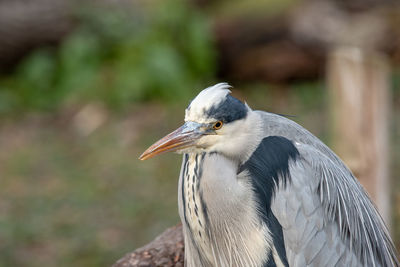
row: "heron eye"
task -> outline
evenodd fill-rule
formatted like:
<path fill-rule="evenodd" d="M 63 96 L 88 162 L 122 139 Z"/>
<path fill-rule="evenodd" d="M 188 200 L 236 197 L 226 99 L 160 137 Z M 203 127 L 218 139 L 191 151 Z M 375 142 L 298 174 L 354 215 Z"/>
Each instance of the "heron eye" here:
<path fill-rule="evenodd" d="M 214 130 L 218 130 L 222 128 L 223 124 L 223 122 L 222 121 L 218 121 L 214 123 L 213 128 Z"/>

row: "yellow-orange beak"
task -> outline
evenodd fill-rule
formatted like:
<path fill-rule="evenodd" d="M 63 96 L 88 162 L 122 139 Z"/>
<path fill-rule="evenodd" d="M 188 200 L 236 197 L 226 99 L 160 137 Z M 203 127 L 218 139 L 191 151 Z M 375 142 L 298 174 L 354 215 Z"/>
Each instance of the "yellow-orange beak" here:
<path fill-rule="evenodd" d="M 175 151 L 192 146 L 198 138 L 202 136 L 203 133 L 201 129 L 203 125 L 199 123 L 193 122 L 186 122 L 183 126 L 172 132 L 158 141 L 152 145 L 145 151 L 143 153 L 139 158 L 140 160 L 144 160 L 148 159 L 165 152 Z"/>

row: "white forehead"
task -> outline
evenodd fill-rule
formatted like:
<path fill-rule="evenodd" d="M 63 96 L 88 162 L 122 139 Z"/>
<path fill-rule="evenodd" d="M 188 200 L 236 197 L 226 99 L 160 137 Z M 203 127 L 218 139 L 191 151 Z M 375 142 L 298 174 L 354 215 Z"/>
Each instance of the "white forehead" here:
<path fill-rule="evenodd" d="M 232 87 L 227 83 L 219 83 L 203 90 L 194 98 L 185 112 L 185 121 L 209 122 L 211 120 L 205 116 L 205 111 L 210 109 L 213 106 L 217 105 L 224 100 L 225 100 L 227 95 L 232 92 L 228 89 Z"/>

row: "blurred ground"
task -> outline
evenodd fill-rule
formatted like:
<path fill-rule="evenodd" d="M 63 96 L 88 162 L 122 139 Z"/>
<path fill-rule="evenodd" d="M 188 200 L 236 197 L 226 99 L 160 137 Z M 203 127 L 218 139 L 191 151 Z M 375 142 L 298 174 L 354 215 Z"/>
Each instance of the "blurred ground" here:
<path fill-rule="evenodd" d="M 181 124 L 187 104 L 200 90 L 218 81 L 229 81 L 235 86 L 234 95 L 246 101 L 253 108 L 295 116 L 290 117 L 329 144 L 330 131 L 327 92 L 319 70 L 303 79 L 290 73 L 289 80 L 268 82 L 268 75 L 248 80 L 258 69 L 245 79 L 223 71 L 224 56 L 218 49 L 213 35 L 211 20 L 194 5 L 184 5 L 179 1 L 167 1 L 163 4 L 151 4 L 128 9 L 106 12 L 102 9 L 82 8 L 74 11 L 73 26 L 66 37 L 54 43 L 41 44 L 25 54 L 0 76 L 0 266 L 109 266 L 127 252 L 148 242 L 168 227 L 174 225 L 179 221 L 177 209 L 177 183 L 181 157 L 174 154 L 164 155 L 142 163 L 137 158 L 149 145 Z M 393 233 L 398 249 L 400 245 L 400 93 L 400 71 L 392 75 L 393 110 L 391 134 L 391 172 L 393 183 Z M 223 4 L 214 3 L 207 12 L 228 15 L 249 14 L 255 8 L 240 6 L 225 11 Z M 266 13 L 275 15 L 296 1 L 285 1 L 281 6 L 272 1 L 273 11 Z M 284 65 L 278 57 L 278 66 L 290 65 L 294 57 L 285 57 Z M 253 51 L 252 45 L 260 43 L 258 39 L 245 43 L 247 51 Z M 290 39 L 288 46 L 277 44 L 267 55 L 275 54 L 275 48 L 293 47 Z M 238 46 L 227 52 L 239 55 Z M 241 67 L 241 62 L 231 63 Z"/>

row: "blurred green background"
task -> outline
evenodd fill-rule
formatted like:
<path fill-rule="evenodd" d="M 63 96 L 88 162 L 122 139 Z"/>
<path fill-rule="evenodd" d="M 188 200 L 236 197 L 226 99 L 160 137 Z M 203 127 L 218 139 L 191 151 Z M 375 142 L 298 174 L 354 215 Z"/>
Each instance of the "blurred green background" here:
<path fill-rule="evenodd" d="M 72 22 L 65 34 L 56 41 L 44 42 L 25 49 L 21 56 L 3 65 L 0 84 L 0 266 L 109 266 L 126 253 L 145 244 L 165 229 L 179 222 L 177 207 L 177 182 L 181 157 L 172 153 L 141 163 L 137 158 L 150 144 L 181 124 L 187 104 L 201 89 L 220 81 L 229 81 L 234 87 L 233 94 L 246 101 L 252 108 L 293 115 L 294 119 L 329 144 L 328 97 L 322 77 L 323 71 L 316 68 L 312 74 L 290 75 L 282 79 L 238 75 L 238 66 L 228 68 L 219 44 L 224 43 L 221 31 L 216 30 L 216 21 L 245 20 L 255 14 L 271 19 L 277 18 L 302 1 L 237 2 L 234 6 L 225 1 L 154 1 L 124 1 L 119 5 L 105 2 L 96 5 L 89 1 L 68 5 L 68 16 Z M 398 65 L 394 64 L 391 80 L 393 111 L 391 129 L 391 174 L 393 178 L 393 234 L 398 248 L 400 243 L 400 183 L 397 178 L 400 174 L 400 73 Z M 5 11 L 7 5 L 1 4 L 0 11 Z M 275 27 L 274 32 L 281 32 L 281 27 Z"/>

